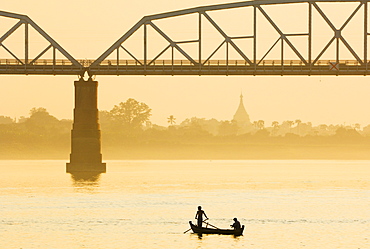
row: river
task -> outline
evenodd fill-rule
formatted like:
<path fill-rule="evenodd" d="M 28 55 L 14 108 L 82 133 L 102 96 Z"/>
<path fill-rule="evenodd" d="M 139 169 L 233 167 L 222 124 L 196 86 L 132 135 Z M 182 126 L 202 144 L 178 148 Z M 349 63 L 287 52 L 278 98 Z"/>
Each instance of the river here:
<path fill-rule="evenodd" d="M 258 160 L 254 161 L 107 161 L 107 173 L 99 175 L 72 175 L 65 173 L 65 161 L 23 161 L 3 160 L 0 164 L 0 248 L 12 249 L 45 248 L 100 248 L 104 249 L 119 248 L 162 249 L 167 248 L 196 249 L 234 248 L 285 249 L 310 248 L 314 249 L 353 248 L 370 248 L 370 161 L 282 161 Z M 243 236 L 211 235 L 199 236 L 185 231 L 189 229 L 188 220 L 193 221 L 198 204 L 202 206 L 212 225 L 227 229 L 235 216 L 246 226 Z"/>

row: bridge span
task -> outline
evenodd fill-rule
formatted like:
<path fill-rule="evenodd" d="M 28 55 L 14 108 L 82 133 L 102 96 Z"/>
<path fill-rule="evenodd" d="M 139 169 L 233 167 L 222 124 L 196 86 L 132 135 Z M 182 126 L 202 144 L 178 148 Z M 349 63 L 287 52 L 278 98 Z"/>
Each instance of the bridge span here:
<path fill-rule="evenodd" d="M 369 74 L 368 45 L 368 22 L 368 0 L 259 0 L 204 6 L 153 15 L 144 17 L 120 38 L 97 59 L 75 59 L 33 21 L 28 16 L 0 11 L 0 17 L 19 20 L 16 24 L 0 37 L 0 48 L 7 52 L 9 58 L 0 58 L 0 74 L 22 74 L 83 75 L 87 72 L 90 76 L 97 75 L 365 75 Z M 243 8 L 248 21 L 236 23 L 243 32 L 236 36 L 232 34 L 232 30 L 223 27 L 223 23 L 212 15 L 219 11 L 231 11 Z M 300 9 L 302 24 L 299 24 L 293 32 L 285 26 L 296 20 L 290 15 L 283 22 L 276 20 L 268 8 L 272 6 L 278 7 L 283 11 L 292 6 Z M 172 32 L 162 26 L 162 21 L 170 21 L 186 17 L 195 19 L 185 32 L 190 34 L 186 39 L 175 39 L 181 31 Z M 35 29 L 49 44 L 31 58 L 29 48 L 30 38 L 30 29 Z M 22 28 L 24 29 L 23 54 L 17 54 L 4 44 L 13 33 Z M 339 25 L 326 12 L 323 4 L 332 4 L 337 6 L 348 4 L 351 11 L 341 15 L 343 20 Z M 261 46 L 266 42 L 267 23 L 272 38 L 270 46 Z M 325 34 L 328 39 L 323 43 L 317 43 Z M 160 40 L 163 48 L 152 48 Z M 218 37 L 211 37 L 207 35 L 210 31 L 215 32 Z M 52 51 L 52 58 L 45 58 L 46 53 Z M 134 39 L 135 47 L 130 46 L 130 40 Z M 61 57 L 57 58 L 56 52 L 61 53 Z M 356 42 L 353 42 L 352 36 L 356 36 Z M 349 24 L 356 23 L 355 29 Z M 295 39 L 300 38 L 299 45 Z"/>

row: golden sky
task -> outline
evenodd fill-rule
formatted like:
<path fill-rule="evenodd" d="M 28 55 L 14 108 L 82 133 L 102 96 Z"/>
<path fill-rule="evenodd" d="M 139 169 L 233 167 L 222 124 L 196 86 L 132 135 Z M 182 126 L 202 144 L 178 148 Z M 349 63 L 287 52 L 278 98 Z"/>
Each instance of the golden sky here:
<path fill-rule="evenodd" d="M 98 76 L 99 86 L 99 109 L 110 110 L 113 106 L 130 98 L 134 98 L 149 105 L 153 109 L 151 121 L 157 124 L 166 125 L 168 115 L 174 115 L 179 123 L 186 118 L 195 116 L 201 118 L 215 118 L 219 120 L 230 120 L 237 108 L 241 91 L 243 92 L 245 106 L 252 121 L 263 119 L 268 127 L 272 121 L 279 121 L 300 119 L 304 122 L 335 124 L 349 124 L 360 123 L 364 126 L 370 123 L 370 115 L 366 112 L 370 105 L 370 81 L 369 77 L 287 76 L 189 76 L 185 77 L 179 76 Z M 170 0 L 150 0 L 136 1 L 114 0 L 107 1 L 81 0 L 48 1 L 44 0 L 17 0 L 13 1 L 4 1 L 1 6 L 2 10 L 27 15 L 41 27 L 76 59 L 96 58 L 107 49 L 139 20 L 146 15 L 199 6 L 227 2 L 212 0 L 190 0 L 186 1 Z M 0 114 L 13 117 L 26 116 L 32 107 L 45 107 L 50 113 L 58 118 L 72 118 L 73 102 L 73 82 L 78 76 L 2 76 L 0 82 Z M 188 33 L 188 28 L 183 29 L 170 22 L 165 24 L 174 36 Z M 269 12 L 278 20 L 294 19 L 294 11 L 289 16 L 272 8 Z M 218 21 L 224 25 L 232 25 L 232 14 L 218 15 Z M 317 42 L 322 45 L 328 40 L 324 33 L 332 35 L 323 24 L 322 34 L 317 36 Z M 343 21 L 337 19 L 337 12 L 328 10 L 327 14 L 339 24 Z M 299 22 L 289 21 L 292 31 Z M 0 30 L 3 34 L 4 26 L 0 18 Z M 261 47 L 271 43 L 260 41 Z M 297 12 L 295 17 L 304 22 L 306 18 L 299 18 Z M 351 43 L 357 43 L 354 38 Z"/>

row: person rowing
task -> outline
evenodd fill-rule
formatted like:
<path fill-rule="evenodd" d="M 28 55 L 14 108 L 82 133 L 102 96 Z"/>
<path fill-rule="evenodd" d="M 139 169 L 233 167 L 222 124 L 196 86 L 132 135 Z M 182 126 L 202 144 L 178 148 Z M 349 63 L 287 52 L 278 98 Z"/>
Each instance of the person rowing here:
<path fill-rule="evenodd" d="M 241 225 L 239 221 L 238 222 L 237 218 L 232 219 L 234 220 L 234 223 L 231 225 L 229 225 L 235 229 L 233 230 L 236 230 L 241 229 Z"/>
<path fill-rule="evenodd" d="M 208 219 L 207 215 L 205 213 L 202 209 L 201 206 L 198 206 L 198 209 L 196 213 L 195 219 L 197 219 L 197 225 L 198 227 L 202 227 L 203 219 L 203 214 L 207 220 Z"/>

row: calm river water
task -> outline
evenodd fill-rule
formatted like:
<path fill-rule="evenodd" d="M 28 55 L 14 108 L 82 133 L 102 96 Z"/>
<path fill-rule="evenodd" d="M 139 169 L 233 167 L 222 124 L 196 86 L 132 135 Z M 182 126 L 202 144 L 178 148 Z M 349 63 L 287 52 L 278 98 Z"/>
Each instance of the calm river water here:
<path fill-rule="evenodd" d="M 0 161 L 0 248 L 12 249 L 45 248 L 125 248 L 151 249 L 160 248 L 203 249 L 228 248 L 293 249 L 301 248 L 324 249 L 342 248 L 347 249 L 370 248 L 370 161 L 107 161 L 108 172 L 99 176 L 73 176 L 65 173 L 65 161 Z M 200 237 L 190 232 L 183 234 L 189 228 L 188 221 L 193 220 L 198 204 L 202 206 L 209 218 L 210 223 L 219 227 L 228 228 L 235 216 L 246 226 L 243 237 L 213 235 L 204 235 Z"/>

